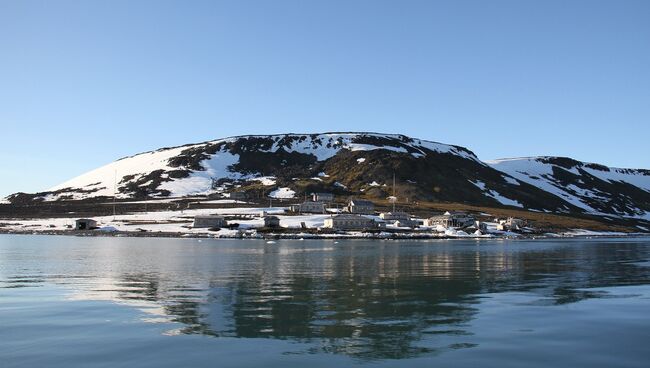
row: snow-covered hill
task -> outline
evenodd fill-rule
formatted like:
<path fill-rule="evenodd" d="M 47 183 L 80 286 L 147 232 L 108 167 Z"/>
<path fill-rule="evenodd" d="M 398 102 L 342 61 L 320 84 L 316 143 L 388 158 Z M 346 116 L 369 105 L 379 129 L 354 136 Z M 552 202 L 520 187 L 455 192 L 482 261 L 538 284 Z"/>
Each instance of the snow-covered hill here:
<path fill-rule="evenodd" d="M 611 215 L 650 219 L 650 170 L 611 168 L 602 165 L 591 163 L 586 163 L 563 157 L 547 157 L 536 157 L 505 159 L 487 161 L 492 167 L 515 178 L 544 190 L 557 196 L 588 213 L 598 215 Z"/>
<path fill-rule="evenodd" d="M 243 136 L 221 139 L 202 143 L 151 151 L 124 158 L 89 172 L 46 190 L 36 198 L 48 201 L 64 199 L 84 199 L 102 196 L 112 197 L 115 193 L 118 198 L 138 197 L 142 195 L 182 197 L 182 196 L 208 194 L 214 192 L 213 179 L 258 180 L 265 185 L 275 185 L 275 180 L 258 171 L 237 167 L 243 155 L 254 153 L 275 153 L 285 155 L 295 154 L 309 156 L 315 162 L 323 162 L 331 158 L 342 150 L 357 151 L 385 150 L 408 154 L 414 157 L 421 157 L 432 151 L 457 155 L 472 160 L 479 161 L 474 154 L 464 148 L 421 140 L 414 140 L 401 135 L 354 133 L 327 133 L 308 135 L 291 134 L 268 136 Z M 286 160 L 286 166 L 292 166 L 291 160 Z"/>
<path fill-rule="evenodd" d="M 33 194 L 17 193 L 6 198 L 13 203 L 27 203 L 62 200 L 81 200 L 102 197 L 137 198 L 176 197 L 245 191 L 255 197 L 275 196 L 285 198 L 317 191 L 328 191 L 343 196 L 358 196 L 384 198 L 390 194 L 393 174 L 397 175 L 398 195 L 401 199 L 456 202 L 485 206 L 507 206 L 543 212 L 583 213 L 596 215 L 647 219 L 650 212 L 650 171 L 608 168 L 601 165 L 584 163 L 565 158 L 549 157 L 510 159 L 483 162 L 466 148 L 392 134 L 364 133 L 325 133 L 321 134 L 286 134 L 266 136 L 240 136 L 147 152 L 118 160 L 42 192 Z"/>

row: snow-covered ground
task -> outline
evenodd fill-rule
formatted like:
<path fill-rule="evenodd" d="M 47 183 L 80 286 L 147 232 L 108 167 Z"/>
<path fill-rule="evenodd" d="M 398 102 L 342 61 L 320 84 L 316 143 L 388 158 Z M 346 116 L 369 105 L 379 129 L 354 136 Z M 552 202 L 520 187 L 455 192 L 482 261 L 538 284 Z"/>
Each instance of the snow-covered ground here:
<path fill-rule="evenodd" d="M 236 237 L 244 233 L 250 236 L 258 236 L 256 230 L 264 226 L 262 214 L 271 214 L 280 217 L 280 227 L 297 230 L 303 228 L 314 229 L 323 227 L 325 221 L 331 214 L 292 215 L 286 213 L 287 207 L 255 207 L 253 208 L 233 208 L 174 210 L 136 213 L 113 216 L 97 216 L 92 218 L 98 222 L 98 232 L 146 232 L 151 234 L 162 233 L 171 233 L 190 236 Z M 390 224 L 385 225 L 388 232 L 382 234 L 353 231 L 334 234 L 320 234 L 293 232 L 292 237 L 394 237 L 396 232 L 402 237 L 442 237 L 463 238 L 522 237 L 520 233 L 496 231 L 497 222 L 486 222 L 487 233 L 474 232 L 457 229 L 447 229 L 441 226 L 431 227 L 422 226 L 416 231 L 406 227 L 400 227 Z M 11 219 L 0 219 L 0 231 L 44 233 L 55 231 L 69 231 L 74 227 L 75 218 Z M 231 220 L 230 223 L 239 223 L 239 229 L 222 229 L 218 231 L 210 231 L 205 228 L 192 228 L 193 218 L 200 215 L 246 215 L 246 218 Z M 547 234 L 551 236 L 573 237 L 578 236 L 624 236 L 626 233 L 610 232 L 598 232 L 577 229 L 556 234 Z M 376 221 L 381 221 L 378 215 L 364 215 Z"/>
<path fill-rule="evenodd" d="M 303 222 L 309 228 L 322 227 L 325 219 L 331 216 L 321 214 L 296 216 L 290 215 L 284 215 L 286 208 L 280 207 L 261 207 L 257 208 L 200 209 L 161 211 L 111 216 L 97 216 L 92 218 L 98 222 L 98 226 L 106 231 L 114 230 L 121 231 L 138 231 L 180 233 L 196 234 L 213 233 L 204 228 L 192 229 L 191 225 L 195 216 L 204 215 L 250 215 L 255 216 L 250 219 L 230 221 L 240 224 L 241 229 L 247 229 L 263 227 L 263 218 L 259 215 L 263 213 L 277 215 L 280 219 L 280 227 L 291 228 L 301 228 Z M 29 230 L 34 231 L 69 230 L 75 223 L 75 218 L 45 218 L 43 219 L 0 219 L 0 223 L 4 225 L 1 229 L 19 231 Z"/>
<path fill-rule="evenodd" d="M 261 208 L 238 208 L 216 209 L 195 209 L 185 210 L 146 212 L 113 216 L 97 216 L 92 218 L 98 222 L 98 227 L 108 230 L 127 231 L 137 232 L 141 229 L 150 232 L 163 232 L 197 234 L 210 232 L 204 228 L 192 229 L 192 225 L 194 216 L 215 214 L 224 215 L 250 215 L 257 216 L 264 212 L 268 214 L 281 214 L 285 213 L 285 208 Z M 75 218 L 45 218 L 43 219 L 30 219 L 26 220 L 20 219 L 0 219 L 0 223 L 7 224 L 0 229 L 21 231 L 26 230 L 39 231 L 62 230 L 69 230 L 69 226 L 74 228 Z M 240 221 L 245 227 L 262 227 L 264 221 L 260 218 L 250 221 Z M 288 220 L 287 224 L 294 224 Z"/>
<path fill-rule="evenodd" d="M 266 177 L 261 177 L 255 178 L 252 180 L 259 181 L 262 185 L 267 186 L 272 186 L 276 184 L 276 178 L 272 176 L 264 176 Z"/>

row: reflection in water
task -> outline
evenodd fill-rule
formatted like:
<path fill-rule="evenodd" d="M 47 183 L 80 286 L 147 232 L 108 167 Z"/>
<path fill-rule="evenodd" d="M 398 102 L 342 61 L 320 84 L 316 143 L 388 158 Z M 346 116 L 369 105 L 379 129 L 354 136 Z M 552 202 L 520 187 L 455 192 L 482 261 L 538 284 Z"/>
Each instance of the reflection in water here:
<path fill-rule="evenodd" d="M 404 358 L 475 346 L 465 338 L 471 335 L 467 328 L 477 313 L 477 308 L 486 294 L 518 291 L 532 292 L 539 296 L 538 304 L 563 304 L 608 296 L 604 293 L 584 289 L 650 283 L 650 269 L 642 263 L 650 258 L 650 243 L 642 240 L 624 240 L 509 242 L 442 241 L 430 242 L 348 241 L 335 245 L 329 241 L 286 241 L 271 245 L 256 241 L 205 241 L 170 239 L 155 239 L 12 237 L 0 244 L 0 288 L 30 287 L 54 282 L 75 291 L 69 297 L 78 300 L 108 300 L 136 307 L 146 313 L 148 322 L 177 322 L 179 327 L 167 334 L 196 334 L 224 337 L 286 339 L 310 344 L 306 353 L 322 352 L 346 354 L 360 359 Z"/>

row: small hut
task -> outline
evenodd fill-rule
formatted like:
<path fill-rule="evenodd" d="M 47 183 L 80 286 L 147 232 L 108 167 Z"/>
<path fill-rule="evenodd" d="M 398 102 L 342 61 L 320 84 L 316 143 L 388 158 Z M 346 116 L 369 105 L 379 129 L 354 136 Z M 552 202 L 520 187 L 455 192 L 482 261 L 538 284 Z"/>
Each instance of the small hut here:
<path fill-rule="evenodd" d="M 280 221 L 279 217 L 275 216 L 265 216 L 264 219 L 264 227 L 271 228 L 275 228 L 280 227 Z"/>
<path fill-rule="evenodd" d="M 75 229 L 78 230 L 92 230 L 98 228 L 97 225 L 97 221 L 92 219 L 82 218 L 84 219 L 77 219 L 75 222 Z"/>
<path fill-rule="evenodd" d="M 200 216 L 195 216 L 194 221 L 192 227 L 195 228 L 219 228 L 227 226 L 227 222 L 223 216 L 213 215 L 204 215 Z"/>

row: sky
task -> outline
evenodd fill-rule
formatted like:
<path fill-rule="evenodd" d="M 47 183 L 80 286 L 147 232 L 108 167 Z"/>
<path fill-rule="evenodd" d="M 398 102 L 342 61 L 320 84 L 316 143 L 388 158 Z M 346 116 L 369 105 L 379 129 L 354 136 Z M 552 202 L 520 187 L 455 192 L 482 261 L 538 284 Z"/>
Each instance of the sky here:
<path fill-rule="evenodd" d="M 0 197 L 19 191 L 38 192 L 119 158 L 148 150 L 243 134 L 304 133 L 335 131 L 368 131 L 394 133 L 467 147 L 484 160 L 507 157 L 558 155 L 616 167 L 650 168 L 650 0 L 539 0 L 448 0 L 351 0 L 167 1 L 125 0 L 67 1 L 0 0 Z"/>

